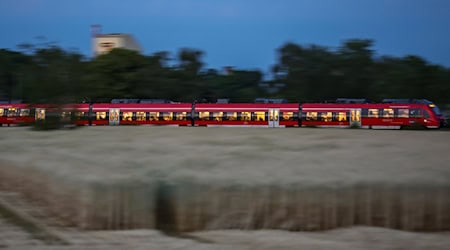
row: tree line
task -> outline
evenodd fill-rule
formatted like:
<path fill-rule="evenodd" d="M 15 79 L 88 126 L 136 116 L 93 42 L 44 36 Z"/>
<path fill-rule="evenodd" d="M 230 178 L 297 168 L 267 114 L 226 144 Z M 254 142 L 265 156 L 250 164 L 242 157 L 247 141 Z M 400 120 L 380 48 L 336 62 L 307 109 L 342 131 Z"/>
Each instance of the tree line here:
<path fill-rule="evenodd" d="M 380 100 L 384 98 L 426 98 L 438 103 L 450 104 L 450 68 L 430 63 L 418 56 L 412 55 L 403 57 L 377 56 L 372 48 L 373 40 L 361 39 L 346 40 L 335 50 L 316 45 L 305 46 L 293 43 L 286 43 L 277 50 L 278 58 L 271 70 L 271 80 L 263 80 L 263 72 L 256 70 L 232 69 L 224 73 L 222 69 L 206 68 L 202 59 L 205 53 L 200 50 L 189 48 L 180 49 L 174 58 L 167 52 L 158 52 L 151 55 L 143 55 L 131 50 L 115 49 L 108 53 L 89 60 L 77 52 L 65 50 L 57 46 L 29 47 L 27 51 L 0 49 L 0 100 L 21 100 L 32 103 L 47 102 L 108 102 L 114 98 L 161 98 L 184 102 L 200 101 L 213 102 L 218 98 L 227 98 L 234 102 L 251 102 L 257 97 L 282 98 L 292 102 L 327 101 L 342 97 L 351 98 L 366 98 L 372 100 Z"/>

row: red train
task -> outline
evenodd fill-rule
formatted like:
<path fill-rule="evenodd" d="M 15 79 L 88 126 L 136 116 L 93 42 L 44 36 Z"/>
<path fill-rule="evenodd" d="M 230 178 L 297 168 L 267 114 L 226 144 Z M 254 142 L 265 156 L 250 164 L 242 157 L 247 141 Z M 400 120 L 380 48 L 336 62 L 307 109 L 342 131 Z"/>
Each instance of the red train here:
<path fill-rule="evenodd" d="M 59 115 L 63 120 L 70 121 L 76 125 L 158 125 L 189 126 L 276 127 L 355 127 L 379 129 L 381 128 L 396 129 L 412 126 L 428 128 L 438 128 L 445 125 L 445 119 L 437 106 L 426 100 L 405 103 L 277 103 L 229 103 L 225 104 L 183 103 L 103 103 L 81 104 L 69 104 L 57 107 L 48 105 L 8 104 L 0 104 L 0 124 L 4 126 L 26 124 L 46 119 L 50 115 Z"/>

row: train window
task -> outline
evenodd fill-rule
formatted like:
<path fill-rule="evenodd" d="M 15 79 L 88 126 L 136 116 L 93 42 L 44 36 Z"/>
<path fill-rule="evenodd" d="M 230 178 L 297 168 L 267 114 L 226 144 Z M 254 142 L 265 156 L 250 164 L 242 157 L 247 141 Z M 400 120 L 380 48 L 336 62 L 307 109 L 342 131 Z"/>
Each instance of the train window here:
<path fill-rule="evenodd" d="M 428 111 L 427 110 L 423 110 L 423 114 L 424 118 L 430 118 L 431 117 Z"/>
<path fill-rule="evenodd" d="M 65 112 L 61 112 L 61 120 L 65 122 L 69 122 L 71 119 L 71 112 L 69 112 L 63 111 Z"/>
<path fill-rule="evenodd" d="M 247 121 L 251 120 L 251 112 L 241 112 L 241 115 L 240 116 L 242 121 Z"/>
<path fill-rule="evenodd" d="M 107 112 L 96 112 L 96 120 L 106 120 L 107 116 Z"/>
<path fill-rule="evenodd" d="M 361 117 L 366 118 L 368 117 L 368 109 L 364 109 L 366 108 L 362 109 L 361 110 Z"/>
<path fill-rule="evenodd" d="M 171 112 L 162 112 L 162 119 L 165 121 L 169 121 L 173 120 L 173 113 Z"/>
<path fill-rule="evenodd" d="M 332 112 L 323 112 L 321 113 L 320 114 L 321 120 L 325 122 L 331 122 L 332 120 Z"/>
<path fill-rule="evenodd" d="M 316 112 L 307 112 L 306 115 L 306 120 L 309 121 L 317 121 L 318 113 Z"/>
<path fill-rule="evenodd" d="M 38 120 L 44 120 L 45 118 L 45 109 L 41 108 L 37 108 L 36 111 L 35 116 L 37 121 Z"/>
<path fill-rule="evenodd" d="M 82 112 L 75 112 L 74 114 L 76 119 L 78 120 L 82 120 L 80 119 L 84 118 L 84 114 L 86 113 Z"/>
<path fill-rule="evenodd" d="M 368 117 L 371 118 L 378 118 L 379 116 L 379 110 L 377 109 L 368 109 Z"/>
<path fill-rule="evenodd" d="M 338 112 L 337 115 L 337 120 L 340 122 L 347 121 L 347 113 L 345 112 Z"/>
<path fill-rule="evenodd" d="M 226 112 L 224 118 L 226 120 L 234 121 L 237 120 L 237 112 Z"/>
<path fill-rule="evenodd" d="M 179 112 L 175 113 L 176 120 L 186 120 L 187 118 L 187 112 Z"/>
<path fill-rule="evenodd" d="M 5 113 L 3 108 L 0 108 L 0 117 L 4 115 L 4 113 Z"/>
<path fill-rule="evenodd" d="M 20 116 L 29 116 L 30 114 L 30 110 L 28 109 L 21 109 L 20 112 Z"/>
<path fill-rule="evenodd" d="M 146 119 L 146 112 L 136 112 L 136 120 L 139 121 L 145 121 Z"/>
<path fill-rule="evenodd" d="M 409 112 L 409 116 L 412 118 L 420 118 L 421 116 L 421 110 L 419 109 L 410 109 Z"/>
<path fill-rule="evenodd" d="M 122 120 L 125 121 L 132 121 L 133 112 L 123 112 L 122 115 Z"/>
<path fill-rule="evenodd" d="M 393 118 L 394 116 L 394 110 L 390 108 L 386 108 L 382 110 L 382 117 L 385 118 Z"/>
<path fill-rule="evenodd" d="M 210 112 L 199 112 L 199 120 L 208 120 L 210 119 L 209 115 L 210 117 Z"/>
<path fill-rule="evenodd" d="M 409 109 L 398 109 L 397 117 L 400 118 L 409 118 Z"/>
<path fill-rule="evenodd" d="M 266 112 L 254 112 L 254 116 L 253 116 L 255 121 L 265 121 L 266 116 Z"/>
<path fill-rule="evenodd" d="M 152 121 L 157 121 L 159 116 L 159 112 L 149 112 L 149 120 Z"/>
<path fill-rule="evenodd" d="M 223 112 L 214 112 L 212 113 L 213 119 L 213 120 L 218 121 L 222 121 L 223 117 Z"/>
<path fill-rule="evenodd" d="M 285 121 L 290 121 L 294 120 L 294 112 L 282 112 L 281 117 L 282 120 Z"/>
<path fill-rule="evenodd" d="M 10 108 L 9 107 L 7 116 L 10 117 L 15 116 L 17 115 L 17 111 L 19 111 L 15 108 Z"/>

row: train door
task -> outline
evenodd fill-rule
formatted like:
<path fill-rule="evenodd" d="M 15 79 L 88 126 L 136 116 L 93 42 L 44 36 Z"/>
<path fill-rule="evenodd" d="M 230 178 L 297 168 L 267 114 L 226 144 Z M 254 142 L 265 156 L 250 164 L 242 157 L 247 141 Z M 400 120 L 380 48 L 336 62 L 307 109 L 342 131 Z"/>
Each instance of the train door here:
<path fill-rule="evenodd" d="M 113 108 L 109 110 L 109 125 L 119 125 L 120 119 L 120 109 L 116 108 Z"/>
<path fill-rule="evenodd" d="M 360 128 L 361 126 L 361 109 L 351 109 L 350 112 L 350 125 L 351 127 L 355 127 Z"/>
<path fill-rule="evenodd" d="M 269 109 L 269 127 L 279 127 L 279 109 Z"/>
<path fill-rule="evenodd" d="M 45 120 L 45 115 L 46 111 L 45 108 L 36 108 L 35 113 L 35 120 L 37 121 L 41 120 Z"/>

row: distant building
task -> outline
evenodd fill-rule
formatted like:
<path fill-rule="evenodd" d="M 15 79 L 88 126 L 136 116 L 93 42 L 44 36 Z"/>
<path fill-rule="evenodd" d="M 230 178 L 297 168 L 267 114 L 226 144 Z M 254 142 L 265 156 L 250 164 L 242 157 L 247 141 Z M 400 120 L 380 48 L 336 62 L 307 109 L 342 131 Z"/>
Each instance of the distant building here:
<path fill-rule="evenodd" d="M 138 51 L 140 53 L 142 52 L 142 48 L 138 43 L 133 37 L 133 36 L 129 34 L 119 33 L 105 34 L 101 34 L 101 26 L 97 25 L 93 25 L 91 28 L 92 34 L 92 42 L 93 56 L 101 55 L 107 53 L 115 48 L 121 48 Z"/>

